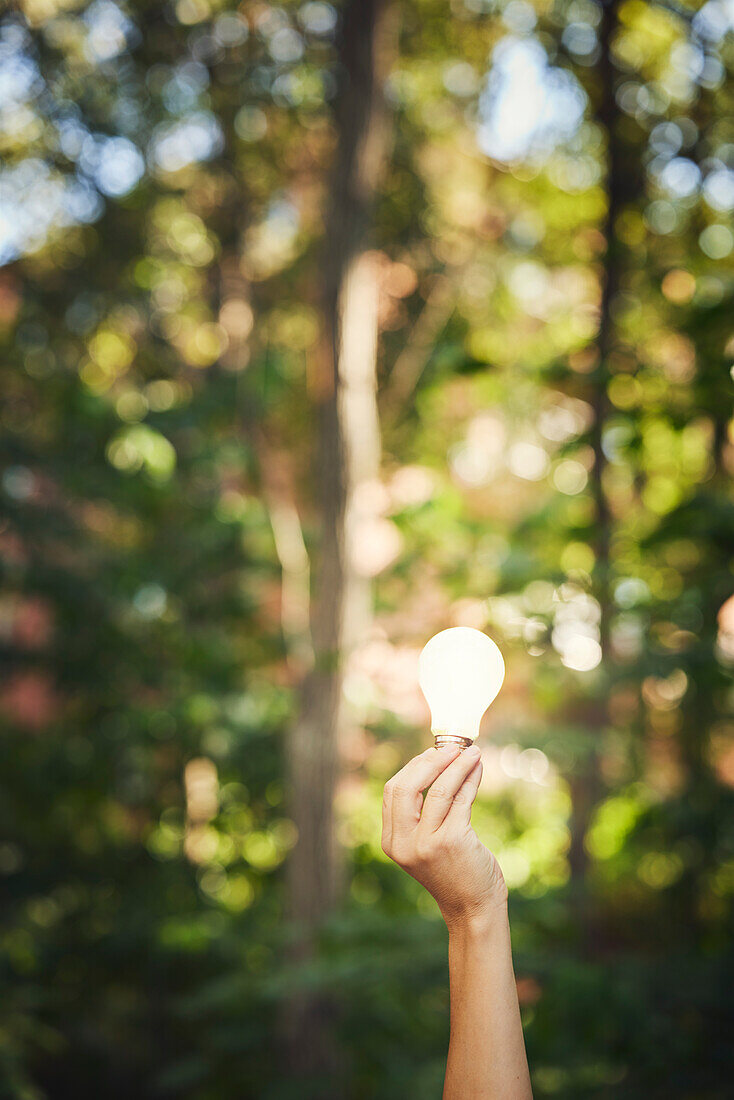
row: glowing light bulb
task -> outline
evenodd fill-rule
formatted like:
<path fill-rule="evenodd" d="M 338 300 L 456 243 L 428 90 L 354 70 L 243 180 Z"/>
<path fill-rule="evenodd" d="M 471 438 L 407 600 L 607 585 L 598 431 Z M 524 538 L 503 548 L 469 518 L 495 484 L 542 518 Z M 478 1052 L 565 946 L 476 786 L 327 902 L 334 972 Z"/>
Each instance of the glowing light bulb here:
<path fill-rule="evenodd" d="M 419 683 L 431 711 L 432 721 L 431 728 L 436 740 L 436 747 L 457 744 L 466 749 L 477 737 L 482 716 L 497 695 L 504 681 L 505 667 L 500 650 L 487 635 L 473 628 L 457 627 L 442 631 L 430 639 L 422 651 L 419 660 Z"/>

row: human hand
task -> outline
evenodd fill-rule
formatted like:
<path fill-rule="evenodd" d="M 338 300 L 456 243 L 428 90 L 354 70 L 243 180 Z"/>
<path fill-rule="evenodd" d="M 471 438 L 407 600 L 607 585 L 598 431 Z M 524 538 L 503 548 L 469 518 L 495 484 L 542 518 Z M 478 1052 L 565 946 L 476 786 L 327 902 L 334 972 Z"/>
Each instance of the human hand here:
<path fill-rule="evenodd" d="M 471 826 L 471 807 L 476 796 L 482 772 L 479 749 L 473 746 L 461 752 L 458 748 L 429 749 L 413 759 L 387 782 L 384 789 L 382 843 L 383 851 L 426 888 L 434 897 L 449 928 L 481 922 L 503 907 L 507 899 L 507 890 L 500 868 L 493 854 L 482 844 Z M 420 795 L 428 788 L 424 801 Z"/>

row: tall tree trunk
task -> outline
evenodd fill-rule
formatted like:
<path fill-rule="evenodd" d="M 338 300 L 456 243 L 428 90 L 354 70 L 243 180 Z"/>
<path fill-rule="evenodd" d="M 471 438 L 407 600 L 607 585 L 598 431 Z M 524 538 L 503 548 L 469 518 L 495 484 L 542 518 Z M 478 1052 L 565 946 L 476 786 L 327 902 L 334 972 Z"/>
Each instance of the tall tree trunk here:
<path fill-rule="evenodd" d="M 381 90 L 385 57 L 387 0 L 349 0 L 344 9 L 339 41 L 340 86 L 336 109 L 337 143 L 326 224 L 324 264 L 324 331 L 313 388 L 318 414 L 321 548 L 315 573 L 311 623 L 314 662 L 303 683 L 300 711 L 288 747 L 292 815 L 298 830 L 298 841 L 290 860 L 288 879 L 290 910 L 296 937 L 296 956 L 302 960 L 312 954 L 317 930 L 339 896 L 340 864 L 333 830 L 333 801 L 338 772 L 339 731 L 343 720 L 342 685 L 344 659 L 370 622 L 369 584 L 355 569 L 353 551 L 362 524 L 365 495 L 359 488 L 379 475 L 380 440 L 376 398 L 377 266 L 366 245 L 375 190 L 386 151 L 386 121 Z M 312 996 L 295 997 L 289 1010 L 290 1056 L 293 1070 L 333 1082 L 325 1094 L 334 1095 L 335 1056 L 329 1033 L 329 1004 Z"/>
<path fill-rule="evenodd" d="M 621 209 L 623 193 L 623 154 L 618 129 L 618 109 L 615 97 L 617 71 L 612 60 L 612 46 L 618 23 L 618 0 L 605 0 L 600 31 L 601 56 L 598 69 L 600 92 L 596 115 L 607 135 L 607 158 L 606 181 L 607 209 L 603 231 L 606 243 L 597 341 L 598 362 L 590 381 L 588 398 L 594 412 L 590 441 L 594 452 L 594 461 L 590 476 L 590 485 L 595 507 L 595 543 L 594 594 L 601 608 L 600 637 L 604 667 L 608 669 L 611 656 L 609 647 L 610 587 L 610 548 L 612 521 L 604 487 L 604 477 L 607 461 L 602 446 L 602 434 L 609 410 L 607 390 L 610 375 L 609 360 L 615 342 L 614 301 L 619 289 L 621 270 L 620 244 L 616 234 L 616 222 Z M 589 742 L 571 784 L 572 806 L 569 861 L 579 918 L 585 923 L 588 940 L 593 940 L 593 931 L 589 926 L 589 903 L 587 881 L 588 858 L 585 846 L 585 838 L 599 791 L 596 737 L 609 720 L 606 699 L 601 698 L 581 709 L 580 717 L 589 730 Z"/>

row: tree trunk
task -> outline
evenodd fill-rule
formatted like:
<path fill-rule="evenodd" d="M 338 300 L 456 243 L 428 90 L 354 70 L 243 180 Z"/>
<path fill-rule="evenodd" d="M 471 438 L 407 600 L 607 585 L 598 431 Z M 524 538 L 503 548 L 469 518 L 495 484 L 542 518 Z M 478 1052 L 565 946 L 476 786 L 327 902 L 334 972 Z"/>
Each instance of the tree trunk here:
<path fill-rule="evenodd" d="M 622 204 L 623 186 L 623 154 L 617 129 L 618 111 L 615 97 L 616 71 L 612 58 L 612 45 L 618 23 L 618 0 L 608 0 L 604 5 L 600 33 L 601 56 L 599 63 L 600 97 L 595 115 L 605 129 L 607 140 L 607 159 L 606 182 L 607 208 L 603 232 L 606 241 L 598 333 L 596 341 L 598 362 L 590 381 L 588 399 L 595 413 L 589 438 L 594 452 L 594 461 L 590 476 L 590 486 L 595 506 L 595 542 L 594 595 L 601 608 L 600 640 L 604 668 L 608 669 L 612 658 L 609 645 L 610 589 L 610 546 L 612 521 L 604 487 L 604 475 L 607 461 L 602 446 L 602 434 L 609 410 L 607 390 L 610 375 L 609 360 L 615 341 L 613 305 L 619 289 L 621 270 L 620 247 L 615 228 Z M 595 741 L 609 719 L 606 698 L 598 698 L 594 705 L 581 707 L 582 718 L 589 729 L 589 743 L 571 781 L 572 810 L 570 826 L 571 836 L 569 859 L 574 897 L 587 941 L 591 945 L 594 937 L 591 928 L 587 878 L 588 858 L 585 846 L 585 838 L 599 794 L 598 758 Z"/>
<path fill-rule="evenodd" d="M 321 544 L 315 573 L 311 620 L 313 664 L 303 684 L 299 714 L 288 744 L 291 811 L 299 836 L 288 869 L 289 907 L 294 930 L 296 958 L 303 961 L 313 954 L 317 930 L 339 898 L 340 867 L 333 826 L 333 800 L 338 775 L 339 733 L 343 719 L 342 681 L 345 656 L 367 629 L 371 612 L 369 584 L 355 569 L 352 552 L 362 524 L 365 495 L 359 488 L 379 475 L 380 440 L 376 398 L 377 274 L 375 259 L 366 246 L 374 194 L 385 155 L 386 127 L 381 91 L 385 51 L 387 0 L 349 0 L 344 10 L 339 42 L 340 86 L 336 109 L 337 141 L 325 233 L 324 278 L 324 336 L 319 352 L 313 388 L 318 417 Z M 332 1009 L 325 999 L 306 994 L 293 996 L 288 1013 L 290 1067 L 302 1078 L 325 1081 L 323 1095 L 336 1095 L 334 1083 L 338 1070 L 329 1024 Z"/>

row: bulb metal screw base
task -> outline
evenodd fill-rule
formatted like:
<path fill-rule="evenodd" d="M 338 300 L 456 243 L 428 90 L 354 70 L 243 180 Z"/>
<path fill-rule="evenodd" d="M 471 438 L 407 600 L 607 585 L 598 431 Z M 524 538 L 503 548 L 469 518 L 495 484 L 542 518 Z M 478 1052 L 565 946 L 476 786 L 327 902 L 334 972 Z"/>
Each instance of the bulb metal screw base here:
<path fill-rule="evenodd" d="M 462 751 L 473 744 L 472 739 L 460 735 L 434 731 L 435 743 L 437 749 L 459 746 Z"/>

